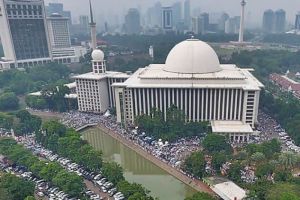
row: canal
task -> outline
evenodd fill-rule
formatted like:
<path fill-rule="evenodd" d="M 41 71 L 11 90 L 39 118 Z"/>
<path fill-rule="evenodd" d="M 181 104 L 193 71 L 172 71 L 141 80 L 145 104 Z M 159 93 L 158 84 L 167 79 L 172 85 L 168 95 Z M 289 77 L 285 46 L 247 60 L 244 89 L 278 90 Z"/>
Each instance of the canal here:
<path fill-rule="evenodd" d="M 124 175 L 126 179 L 130 182 L 135 182 L 143 185 L 146 189 L 150 190 L 152 196 L 157 197 L 161 200 L 182 200 L 186 197 L 193 195 L 196 191 L 192 188 L 186 185 L 169 174 L 129 148 L 125 146 L 117 140 L 97 128 L 93 128 L 87 129 L 83 132 L 83 138 L 89 142 L 94 148 L 103 152 L 103 159 L 107 161 L 114 161 L 118 163 L 123 167 L 124 171 Z"/>

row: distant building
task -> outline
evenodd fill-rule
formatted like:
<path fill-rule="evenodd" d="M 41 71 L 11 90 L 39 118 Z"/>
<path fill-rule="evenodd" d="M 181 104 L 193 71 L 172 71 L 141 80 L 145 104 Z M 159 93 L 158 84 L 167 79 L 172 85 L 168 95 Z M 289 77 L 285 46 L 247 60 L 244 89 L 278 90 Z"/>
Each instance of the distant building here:
<path fill-rule="evenodd" d="M 283 33 L 285 32 L 286 24 L 286 12 L 282 9 L 275 11 L 274 28 L 274 32 L 277 33 Z"/>
<path fill-rule="evenodd" d="M 195 34 L 203 34 L 204 32 L 204 21 L 202 17 L 193 17 L 192 20 L 192 32 Z"/>
<path fill-rule="evenodd" d="M 79 24 L 82 28 L 82 32 L 83 31 L 87 33 L 89 32 L 89 17 L 86 15 L 80 15 L 79 18 Z"/>
<path fill-rule="evenodd" d="M 300 30 L 300 11 L 296 16 L 295 24 L 295 28 L 296 30 Z"/>
<path fill-rule="evenodd" d="M 226 22 L 229 18 L 229 15 L 226 13 L 222 13 L 222 14 L 219 20 L 218 21 L 218 31 L 223 32 L 225 32 L 225 28 Z"/>
<path fill-rule="evenodd" d="M 240 23 L 240 16 L 235 16 L 237 17 L 233 17 L 226 20 L 225 25 L 225 33 L 228 34 L 235 34 L 239 33 Z"/>
<path fill-rule="evenodd" d="M 49 31 L 49 33 L 51 45 L 54 48 L 67 48 L 71 46 L 70 36 L 68 20 L 70 20 L 67 18 L 62 16 L 62 15 L 55 13 L 51 15 L 47 19 Z"/>
<path fill-rule="evenodd" d="M 208 32 L 210 27 L 209 28 L 210 24 L 209 15 L 208 13 L 203 13 L 202 12 L 201 17 L 203 20 L 203 31 L 204 33 Z"/>
<path fill-rule="evenodd" d="M 62 3 L 49 3 L 47 7 L 46 5 L 46 10 L 47 16 L 49 16 L 53 14 L 53 13 L 57 13 L 69 19 L 69 23 L 71 24 L 72 22 L 71 13 L 70 11 L 66 11 L 65 12 L 64 7 Z"/>
<path fill-rule="evenodd" d="M 280 9 L 274 12 L 274 11 L 269 9 L 264 12 L 263 21 L 263 31 L 266 33 L 283 33 L 285 32 L 286 24 L 286 12 L 282 9 Z"/>
<path fill-rule="evenodd" d="M 181 23 L 182 17 L 182 6 L 181 2 L 177 2 L 172 5 L 173 15 L 173 22 L 174 26 L 178 29 L 179 24 Z"/>
<path fill-rule="evenodd" d="M 0 0 L 0 10 L 2 10 L 0 16 L 0 35 L 4 51 L 5 59 L 0 61 L 0 69 L 9 68 L 25 67 L 50 62 L 52 58 L 47 26 L 46 19 L 45 9 L 43 0 L 21 0 L 17 1 L 7 0 Z"/>
<path fill-rule="evenodd" d="M 172 7 L 163 7 L 162 10 L 162 27 L 165 31 L 169 31 L 173 30 L 173 12 Z"/>
<path fill-rule="evenodd" d="M 191 20 L 191 9 L 190 0 L 185 0 L 184 5 L 184 21 L 185 25 L 187 28 L 188 29 L 190 28 Z"/>
<path fill-rule="evenodd" d="M 268 11 L 267 9 L 264 13 L 263 18 L 263 32 L 268 33 L 272 33 L 274 28 L 274 11 L 270 9 Z"/>
<path fill-rule="evenodd" d="M 76 56 L 76 50 L 72 47 L 71 46 L 71 42 L 69 26 L 69 19 L 59 14 L 55 13 L 56 14 L 53 14 L 49 17 L 47 19 L 51 48 L 53 59 L 57 60 L 60 63 L 66 64 L 79 62 L 80 55 Z"/>
<path fill-rule="evenodd" d="M 125 23 L 124 25 L 125 33 L 130 34 L 139 34 L 141 31 L 141 29 L 140 14 L 138 10 L 139 9 L 134 8 L 130 8 L 132 9 L 129 9 L 127 15 L 125 17 Z"/>

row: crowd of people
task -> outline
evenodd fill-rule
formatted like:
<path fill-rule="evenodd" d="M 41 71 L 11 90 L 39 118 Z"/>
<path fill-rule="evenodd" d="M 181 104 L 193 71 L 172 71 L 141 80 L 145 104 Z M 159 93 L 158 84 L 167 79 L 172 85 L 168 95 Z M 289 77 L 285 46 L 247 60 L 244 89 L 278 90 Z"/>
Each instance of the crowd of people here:
<path fill-rule="evenodd" d="M 63 113 L 62 120 L 61 118 L 61 123 L 65 124 L 68 127 L 76 129 L 83 127 L 90 124 L 96 124 L 100 123 L 100 120 L 99 115 L 90 113 L 84 113 L 73 111 L 71 112 Z"/>
<path fill-rule="evenodd" d="M 263 112 L 260 111 L 258 115 L 258 124 L 257 129 L 260 133 L 259 137 L 254 138 L 256 142 L 259 142 L 268 141 L 275 138 L 279 140 L 282 144 L 282 149 L 285 151 L 293 151 L 299 153 L 300 153 L 300 147 L 296 146 L 295 143 L 288 135 L 278 122 L 273 118 L 267 114 Z"/>

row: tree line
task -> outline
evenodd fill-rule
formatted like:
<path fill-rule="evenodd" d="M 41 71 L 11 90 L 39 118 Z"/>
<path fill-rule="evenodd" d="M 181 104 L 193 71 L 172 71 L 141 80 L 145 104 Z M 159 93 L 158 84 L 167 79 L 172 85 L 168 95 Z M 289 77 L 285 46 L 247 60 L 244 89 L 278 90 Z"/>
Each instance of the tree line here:
<path fill-rule="evenodd" d="M 114 162 L 104 162 L 102 158 L 102 152 L 94 150 L 94 148 L 87 143 L 87 141 L 81 139 L 80 134 L 72 129 L 68 129 L 62 124 L 57 121 L 53 120 L 47 122 L 42 125 L 42 132 L 36 132 L 36 141 L 60 156 L 68 158 L 74 162 L 88 169 L 88 170 L 97 172 L 101 171 L 103 176 L 107 178 L 112 183 L 117 186 L 118 190 L 122 192 L 126 198 L 131 200 L 140 199 L 151 200 L 154 198 L 149 195 L 149 191 L 145 189 L 142 185 L 135 183 L 130 183 L 125 180 L 122 167 L 118 164 Z"/>
<path fill-rule="evenodd" d="M 10 174 L 4 173 L 6 174 L 1 174 L 0 179 L 0 200 L 34 200 L 34 191 L 35 187 L 33 182 L 25 180 L 12 174 Z"/>
<path fill-rule="evenodd" d="M 150 115 L 146 115 L 144 114 L 136 117 L 135 121 L 138 126 L 140 131 L 144 131 L 148 134 L 152 136 L 156 139 L 161 139 L 171 141 L 173 141 L 184 137 L 201 136 L 210 131 L 208 125 L 210 124 L 207 122 L 192 122 L 186 121 L 186 116 L 184 112 L 179 109 L 174 105 L 171 105 L 166 112 L 166 118 L 165 120 L 163 112 L 156 108 L 152 108 Z"/>
<path fill-rule="evenodd" d="M 52 184 L 73 197 L 77 197 L 78 198 L 82 197 L 82 193 L 84 189 L 84 185 L 83 180 L 81 177 L 74 173 L 70 173 L 61 167 L 58 163 L 41 161 L 38 157 L 33 155 L 29 150 L 24 149 L 24 147 L 18 144 L 12 139 L 0 139 L 0 153 L 8 157 L 8 159 L 21 166 L 24 166 L 31 171 L 34 175 L 52 183 Z"/>

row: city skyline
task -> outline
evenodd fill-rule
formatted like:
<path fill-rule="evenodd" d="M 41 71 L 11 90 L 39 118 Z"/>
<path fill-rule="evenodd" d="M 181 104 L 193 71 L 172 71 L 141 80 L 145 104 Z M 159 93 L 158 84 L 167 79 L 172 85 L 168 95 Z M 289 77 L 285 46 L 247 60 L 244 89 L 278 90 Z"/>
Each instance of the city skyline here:
<path fill-rule="evenodd" d="M 124 1 L 120 2 L 116 0 L 106 1 L 100 1 L 94 0 L 93 4 L 95 8 L 95 16 L 96 20 L 111 21 L 116 21 L 116 17 L 123 24 L 123 18 L 127 13 L 129 8 L 138 8 L 143 16 L 149 7 L 151 7 L 158 1 L 142 0 L 136 0 Z M 248 1 L 245 12 L 246 16 L 246 22 L 253 24 L 256 26 L 262 25 L 263 12 L 268 9 L 274 9 L 272 10 L 283 9 L 287 12 L 287 22 L 293 24 L 295 19 L 295 16 L 300 9 L 299 6 L 299 2 L 296 0 L 290 0 L 288 4 L 282 1 L 278 0 L 266 0 L 262 2 L 257 0 L 251 0 L 253 1 Z M 191 0 L 191 14 L 193 15 L 193 10 L 199 10 L 202 12 L 218 13 L 219 12 L 226 12 L 232 16 L 240 15 L 240 0 L 228 0 L 225 2 L 220 2 L 216 0 L 205 1 L 197 2 L 195 0 Z M 82 5 L 89 2 L 86 0 L 81 0 L 76 2 L 68 0 L 45 0 L 46 5 L 51 2 L 62 3 L 64 4 L 66 10 L 70 10 L 72 13 L 72 20 L 76 22 L 79 15 L 84 15 L 88 14 L 88 6 L 84 6 Z M 184 0 L 161 0 L 162 6 L 170 6 L 176 2 L 180 2 L 184 5 Z M 215 8 L 216 2 L 217 2 L 219 7 Z M 79 5 L 81 9 L 78 12 Z"/>

